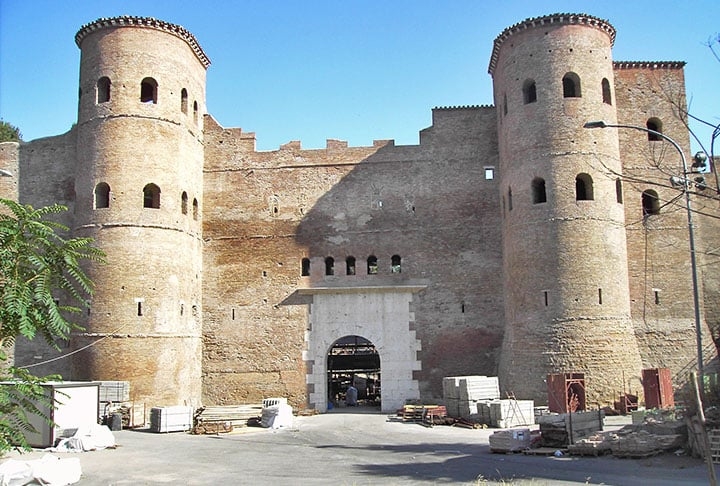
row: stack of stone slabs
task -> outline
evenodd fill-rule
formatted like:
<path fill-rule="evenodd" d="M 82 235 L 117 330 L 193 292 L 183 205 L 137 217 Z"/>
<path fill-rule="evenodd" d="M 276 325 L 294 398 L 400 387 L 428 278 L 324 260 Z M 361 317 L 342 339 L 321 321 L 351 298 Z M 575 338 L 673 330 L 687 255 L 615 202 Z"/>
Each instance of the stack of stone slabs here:
<path fill-rule="evenodd" d="M 479 376 L 463 376 L 447 377 L 443 378 L 443 395 L 449 417 L 468 418 L 477 414 L 478 407 L 478 403 L 487 401 L 496 400 L 500 398 L 498 379 L 497 377 Z"/>

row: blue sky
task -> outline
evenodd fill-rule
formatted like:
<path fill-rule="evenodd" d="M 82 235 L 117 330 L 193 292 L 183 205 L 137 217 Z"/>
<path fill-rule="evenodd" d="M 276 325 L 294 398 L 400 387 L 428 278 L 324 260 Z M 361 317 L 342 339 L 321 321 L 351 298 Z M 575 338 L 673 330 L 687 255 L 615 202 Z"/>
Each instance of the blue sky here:
<path fill-rule="evenodd" d="M 618 30 L 613 59 L 625 61 L 686 61 L 686 84 L 692 113 L 715 124 L 720 123 L 720 65 L 705 43 L 720 31 L 720 0 L 706 0 L 548 1 L 428 0 L 245 1 L 129 0 L 0 0 L 0 118 L 21 128 L 25 141 L 66 132 L 76 120 L 79 54 L 73 38 L 81 26 L 98 18 L 122 15 L 149 16 L 179 24 L 193 32 L 212 62 L 207 75 L 207 109 L 221 125 L 256 132 L 258 150 L 271 150 L 291 140 L 301 140 L 304 148 L 323 148 L 327 138 L 347 140 L 351 146 L 371 145 L 374 139 L 395 139 L 397 144 L 418 144 L 418 132 L 431 124 L 431 108 L 438 106 L 492 104 L 492 82 L 487 70 L 493 39 L 505 28 L 527 18 L 559 12 L 585 13 L 609 20 Z M 710 130 L 697 128 L 703 143 L 709 142 Z"/>

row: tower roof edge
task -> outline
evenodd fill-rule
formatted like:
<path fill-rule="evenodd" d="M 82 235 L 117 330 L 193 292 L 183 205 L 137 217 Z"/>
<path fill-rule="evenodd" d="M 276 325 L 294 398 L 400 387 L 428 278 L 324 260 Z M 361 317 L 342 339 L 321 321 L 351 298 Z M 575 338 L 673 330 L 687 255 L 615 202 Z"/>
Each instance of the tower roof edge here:
<path fill-rule="evenodd" d="M 106 28 L 131 27 L 140 27 L 160 30 L 172 34 L 185 41 L 194 52 L 201 63 L 207 69 L 211 62 L 193 34 L 182 26 L 150 17 L 126 16 L 117 16 L 119 17 L 100 18 L 81 27 L 75 36 L 76 45 L 80 48 L 84 38 L 93 32 Z"/>
<path fill-rule="evenodd" d="M 610 38 L 611 47 L 614 43 L 616 34 L 616 30 L 607 20 L 586 14 L 580 13 L 557 13 L 548 15 L 530 18 L 515 24 L 502 31 L 495 39 L 488 69 L 489 74 L 492 76 L 497 63 L 500 48 L 506 39 L 514 34 L 524 30 L 544 25 L 570 25 L 574 24 L 579 25 L 586 25 L 597 28 L 607 33 Z"/>

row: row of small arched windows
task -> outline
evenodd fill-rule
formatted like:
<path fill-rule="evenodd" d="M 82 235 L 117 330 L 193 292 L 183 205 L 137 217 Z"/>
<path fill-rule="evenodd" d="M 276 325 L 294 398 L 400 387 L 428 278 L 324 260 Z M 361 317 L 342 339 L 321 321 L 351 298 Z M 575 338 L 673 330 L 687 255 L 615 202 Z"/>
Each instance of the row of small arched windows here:
<path fill-rule="evenodd" d="M 575 194 L 576 200 L 594 200 L 593 181 L 589 174 L 581 173 L 576 176 L 575 187 Z M 642 194 L 642 206 L 643 216 L 646 216 L 660 213 L 659 197 L 655 190 L 645 190 Z M 547 202 L 546 184 L 544 178 L 536 177 L 531 181 L 531 197 L 533 205 Z M 616 178 L 615 185 L 617 203 L 623 204 L 623 196 L 622 181 Z M 513 207 L 512 198 L 512 189 L 508 187 L 507 198 L 508 210 L 512 211 Z"/>
<path fill-rule="evenodd" d="M 139 100 L 141 103 L 158 104 L 158 83 L 154 78 L 146 77 L 141 82 L 140 87 Z M 111 101 L 111 80 L 105 76 L 98 79 L 96 89 L 96 102 L 99 104 Z M 180 108 L 183 114 L 188 114 L 188 89 L 182 88 L 180 96 Z M 197 122 L 199 111 L 199 106 L 197 101 L 193 101 L 193 113 L 194 121 Z"/>
<path fill-rule="evenodd" d="M 95 186 L 94 193 L 94 209 L 110 208 L 111 192 L 110 186 L 104 182 L 100 182 Z M 160 188 L 156 184 L 150 183 L 143 188 L 143 208 L 159 209 L 161 192 Z M 187 215 L 189 211 L 189 198 L 187 192 L 183 191 L 181 195 L 181 210 L 182 214 Z M 192 209 L 193 219 L 197 220 L 199 216 L 199 204 L 197 199 L 193 197 L 192 204 Z"/>
<path fill-rule="evenodd" d="M 582 97 L 581 81 L 579 76 L 573 72 L 568 72 L 563 76 L 562 80 L 563 98 L 577 98 Z M 524 104 L 534 103 L 538 100 L 537 95 L 537 88 L 535 80 L 531 79 L 526 79 L 523 83 L 522 87 L 523 101 Z M 606 77 L 601 80 L 601 89 L 603 102 L 612 106 L 612 98 L 610 84 Z M 503 113 L 507 115 L 508 109 L 506 93 L 503 98 Z"/>
<path fill-rule="evenodd" d="M 376 256 L 372 255 L 366 259 L 366 270 L 368 275 L 376 275 L 379 271 L 378 260 Z M 352 256 L 348 256 L 345 260 L 345 275 L 356 275 L 356 258 Z M 334 257 L 326 257 L 324 261 L 325 267 L 325 275 L 330 276 L 335 275 L 335 267 L 336 263 Z M 401 258 L 398 254 L 391 257 L 390 273 L 401 273 Z M 310 276 L 310 258 L 303 258 L 301 264 L 301 276 Z"/>

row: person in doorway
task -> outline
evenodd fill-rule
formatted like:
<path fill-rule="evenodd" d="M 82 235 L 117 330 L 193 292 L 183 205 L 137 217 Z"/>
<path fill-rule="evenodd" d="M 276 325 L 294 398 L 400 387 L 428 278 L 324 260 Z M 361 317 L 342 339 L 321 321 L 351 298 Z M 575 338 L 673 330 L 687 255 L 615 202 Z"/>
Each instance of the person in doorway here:
<path fill-rule="evenodd" d="M 354 387 L 355 386 L 351 383 L 346 392 L 346 406 L 350 407 L 353 406 L 357 406 L 357 404 L 358 390 Z"/>

